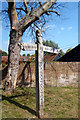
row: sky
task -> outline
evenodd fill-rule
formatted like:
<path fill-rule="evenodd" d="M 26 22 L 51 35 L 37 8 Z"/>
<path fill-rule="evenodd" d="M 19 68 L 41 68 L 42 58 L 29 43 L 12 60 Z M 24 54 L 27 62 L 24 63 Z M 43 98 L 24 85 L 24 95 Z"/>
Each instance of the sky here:
<path fill-rule="evenodd" d="M 51 40 L 56 43 L 57 43 L 60 48 L 61 48 L 65 53 L 67 49 L 72 48 L 73 48 L 78 45 L 78 2 L 69 2 L 65 3 L 66 7 L 61 9 L 62 10 L 58 12 L 60 12 L 60 16 L 58 16 L 54 14 L 53 13 L 52 17 L 48 17 L 49 21 L 45 26 L 44 31 L 45 29 L 45 34 L 43 34 L 43 39 L 46 40 Z M 4 22 L 2 20 L 2 25 L 0 28 L 0 31 L 3 31 L 1 32 L 3 33 L 0 32 L 0 37 L 2 36 L 2 43 L 0 45 L 0 49 L 2 49 L 4 51 L 8 52 L 8 48 L 9 40 L 10 29 L 5 28 L 4 26 Z M 28 43 L 32 42 L 32 38 L 28 35 L 27 36 L 26 32 L 22 38 L 22 40 L 24 43 Z M 21 51 L 21 54 L 34 54 L 34 51 L 24 51 L 26 52 Z M 1 28 L 2 27 L 2 30 Z"/>

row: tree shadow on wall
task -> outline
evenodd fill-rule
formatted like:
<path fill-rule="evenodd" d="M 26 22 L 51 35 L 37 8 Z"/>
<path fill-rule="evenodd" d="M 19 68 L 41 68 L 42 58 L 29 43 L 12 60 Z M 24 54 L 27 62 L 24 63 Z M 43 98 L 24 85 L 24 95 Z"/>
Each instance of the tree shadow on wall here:
<path fill-rule="evenodd" d="M 4 80 L 7 74 L 8 69 L 8 65 L 1 70 L 2 74 L 2 80 Z"/>
<path fill-rule="evenodd" d="M 1 75 L 0 76 L 2 80 L 1 79 L 1 83 L 3 84 L 4 87 L 5 83 L 5 79 L 7 74 L 8 69 L 8 65 L 6 66 L 0 70 Z"/>
<path fill-rule="evenodd" d="M 31 68 L 29 60 L 25 65 L 19 77 L 17 78 L 22 80 L 21 81 L 19 84 L 20 86 L 25 85 L 30 85 L 31 87 L 32 83 L 32 77 Z M 27 78 L 25 74 L 26 71 L 26 67 L 27 69 L 27 74 L 26 72 L 27 76 Z"/>

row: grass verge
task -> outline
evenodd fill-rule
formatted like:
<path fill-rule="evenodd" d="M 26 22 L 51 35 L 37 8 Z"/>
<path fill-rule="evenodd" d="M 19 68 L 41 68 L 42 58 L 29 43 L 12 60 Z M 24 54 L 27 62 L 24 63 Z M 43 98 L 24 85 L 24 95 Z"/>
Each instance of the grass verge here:
<path fill-rule="evenodd" d="M 78 89 L 76 88 L 71 88 L 67 87 L 63 88 L 55 87 L 46 87 L 45 90 L 45 103 L 44 114 L 45 112 L 44 118 L 78 118 Z M 37 118 L 36 113 L 36 89 L 34 88 L 29 88 L 25 87 L 19 88 L 20 87 L 16 88 L 13 94 L 12 95 L 8 95 L 4 92 L 3 91 L 2 102 L 2 117 L 5 118 Z"/>

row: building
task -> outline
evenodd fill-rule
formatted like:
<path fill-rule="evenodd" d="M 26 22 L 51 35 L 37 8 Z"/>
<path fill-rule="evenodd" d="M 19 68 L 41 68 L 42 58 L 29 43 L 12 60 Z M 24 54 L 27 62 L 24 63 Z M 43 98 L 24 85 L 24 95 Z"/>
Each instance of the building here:
<path fill-rule="evenodd" d="M 70 51 L 65 54 L 60 58 L 56 61 L 69 62 L 80 62 L 80 44 L 74 48 Z"/>
<path fill-rule="evenodd" d="M 2 64 L 3 62 L 7 64 L 8 62 L 8 56 L 2 56 Z"/>
<path fill-rule="evenodd" d="M 30 61 L 34 61 L 36 59 L 33 57 L 21 56 L 20 55 L 19 63 Z M 2 62 L 6 63 L 7 65 L 8 61 L 8 56 L 2 56 Z"/>
<path fill-rule="evenodd" d="M 44 56 L 44 60 L 45 62 L 52 61 L 56 61 L 60 58 L 60 54 L 52 53 L 53 54 L 48 54 Z"/>

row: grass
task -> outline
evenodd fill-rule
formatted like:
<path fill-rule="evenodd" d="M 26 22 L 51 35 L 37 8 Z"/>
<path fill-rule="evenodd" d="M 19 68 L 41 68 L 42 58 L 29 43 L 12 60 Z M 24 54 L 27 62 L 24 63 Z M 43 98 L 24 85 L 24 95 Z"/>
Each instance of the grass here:
<path fill-rule="evenodd" d="M 44 118 L 78 118 L 78 89 L 76 88 L 68 88 L 70 87 L 63 88 L 59 87 L 61 88 L 53 87 L 49 87 L 45 88 L 45 103 L 44 114 Z M 19 88 L 20 87 L 16 88 L 13 94 L 11 95 L 6 95 L 5 91 L 4 93 L 3 91 L 2 109 L 2 117 L 5 118 L 37 118 L 36 113 L 36 92 L 35 88 L 27 88 L 25 87 Z"/>

